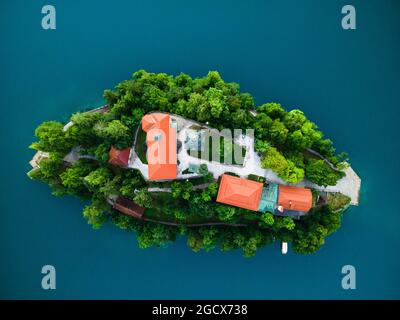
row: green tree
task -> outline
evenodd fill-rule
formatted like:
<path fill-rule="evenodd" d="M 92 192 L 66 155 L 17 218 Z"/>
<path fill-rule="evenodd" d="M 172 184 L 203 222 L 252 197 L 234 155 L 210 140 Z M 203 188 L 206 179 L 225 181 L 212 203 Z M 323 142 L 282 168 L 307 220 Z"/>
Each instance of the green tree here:
<path fill-rule="evenodd" d="M 114 117 L 112 118 L 117 118 L 122 116 L 123 115 L 128 115 L 131 108 L 131 107 L 128 103 L 126 98 L 130 99 L 131 94 L 127 95 L 129 96 L 124 96 L 117 101 L 117 102 L 113 104 L 111 109 L 110 110 L 110 116 Z"/>
<path fill-rule="evenodd" d="M 270 144 L 269 146 L 268 142 L 261 140 L 257 139 L 255 140 L 255 144 L 254 146 L 256 151 L 262 153 L 266 153 L 270 147 Z"/>
<path fill-rule="evenodd" d="M 99 188 L 100 193 L 107 197 L 110 196 L 119 194 L 119 190 L 120 186 L 121 178 L 120 176 L 115 176 L 113 179 L 109 180 L 103 185 Z"/>
<path fill-rule="evenodd" d="M 240 93 L 239 95 L 241 102 L 241 107 L 245 110 L 249 110 L 254 109 L 254 104 L 253 97 L 248 93 Z M 238 85 L 235 84 L 235 90 L 238 90 Z"/>
<path fill-rule="evenodd" d="M 164 246 L 170 242 L 175 240 L 176 236 L 179 231 L 177 228 L 160 224 L 150 223 L 146 223 L 140 225 L 137 229 L 137 237 L 138 243 L 140 248 L 148 248 L 152 246 L 158 246 L 156 247 Z"/>
<path fill-rule="evenodd" d="M 244 239 L 240 245 L 241 249 L 243 250 L 245 258 L 246 257 L 251 257 L 255 255 L 256 251 L 259 247 L 263 246 L 271 242 L 272 241 L 271 236 L 267 233 L 266 233 L 254 228 L 250 228 L 247 230 L 245 230 Z"/>
<path fill-rule="evenodd" d="M 194 252 L 199 252 L 203 247 L 203 239 L 201 235 L 196 231 L 192 229 L 188 231 L 187 240 L 187 244 L 191 249 Z"/>
<path fill-rule="evenodd" d="M 201 227 L 196 229 L 192 229 L 188 231 L 188 245 L 195 253 L 203 249 L 207 251 L 214 249 L 218 242 L 218 230 L 214 227 Z"/>
<path fill-rule="evenodd" d="M 142 108 L 136 108 L 132 110 L 132 116 L 135 123 L 139 123 L 144 115 L 145 112 L 144 111 Z"/>
<path fill-rule="evenodd" d="M 65 154 L 71 149 L 73 145 L 73 141 L 68 141 L 63 130 L 63 126 L 60 122 L 52 121 L 44 122 L 35 130 L 35 136 L 40 140 L 37 142 L 35 142 L 30 145 L 30 148 L 47 152 L 60 152 Z"/>
<path fill-rule="evenodd" d="M 111 90 L 105 90 L 103 94 L 104 99 L 106 100 L 108 105 L 111 107 L 117 102 L 119 98 L 118 94 L 114 92 Z"/>
<path fill-rule="evenodd" d="M 142 184 L 140 178 L 137 176 L 134 176 L 130 177 L 123 177 L 122 184 L 119 190 L 122 195 L 127 197 L 131 197 L 134 195 L 135 191 L 135 190 L 140 188 Z"/>
<path fill-rule="evenodd" d="M 198 93 L 191 93 L 188 101 L 185 106 L 186 108 L 184 112 L 184 115 L 193 119 L 204 120 L 208 118 L 209 108 L 207 100 L 207 98 Z M 198 113 L 201 109 L 201 113 L 199 115 Z"/>
<path fill-rule="evenodd" d="M 311 226 L 306 230 L 299 230 L 296 237 L 293 242 L 293 246 L 292 248 L 294 252 L 303 254 L 307 254 L 312 253 L 316 251 L 324 244 L 325 240 L 324 240 L 327 235 L 327 229 L 322 226 L 317 224 Z"/>
<path fill-rule="evenodd" d="M 282 175 L 284 173 L 288 166 L 288 162 L 287 161 L 284 157 L 277 149 L 273 147 L 269 147 L 265 153 L 264 154 L 262 158 L 261 164 L 263 168 L 270 169 L 277 173 L 278 175 Z"/>
<path fill-rule="evenodd" d="M 275 219 L 274 228 L 278 230 L 283 228 L 291 231 L 295 229 L 296 225 L 292 218 L 288 217 L 278 217 Z"/>
<path fill-rule="evenodd" d="M 283 145 L 287 139 L 288 131 L 283 123 L 278 120 L 274 120 L 268 131 L 270 140 L 272 142 L 276 145 Z"/>
<path fill-rule="evenodd" d="M 267 213 L 263 213 L 261 217 L 261 226 L 272 226 L 274 223 L 274 218 L 273 214 L 266 212 Z"/>
<path fill-rule="evenodd" d="M 300 151 L 293 151 L 295 150 L 287 152 L 285 154 L 287 160 L 292 162 L 296 167 L 305 169 L 303 168 L 305 167 L 304 158 L 304 153 Z"/>
<path fill-rule="evenodd" d="M 291 147 L 292 148 L 296 150 L 303 150 L 307 148 L 312 145 L 311 144 L 310 141 L 307 140 L 307 136 L 306 138 L 301 131 L 302 130 L 297 130 L 295 131 L 289 135 L 288 140 L 289 143 Z"/>
<path fill-rule="evenodd" d="M 320 224 L 327 230 L 327 235 L 332 234 L 340 228 L 342 216 L 342 212 L 333 211 L 328 204 L 327 206 L 318 207 L 313 209 L 312 215 L 307 216 L 304 221 L 308 226 Z"/>
<path fill-rule="evenodd" d="M 247 127 L 249 120 L 248 121 L 249 115 L 248 117 L 249 113 L 242 109 L 240 109 L 232 113 L 232 123 L 235 128 L 238 127 Z"/>
<path fill-rule="evenodd" d="M 35 169 L 31 170 L 28 174 L 30 178 L 34 180 L 38 180 L 46 183 L 50 186 L 52 190 L 52 194 L 56 196 L 61 196 L 66 194 L 66 188 L 62 184 L 60 176 L 64 169 L 63 160 L 63 156 L 60 157 L 58 153 L 50 153 L 49 158 L 45 158 L 40 161 L 40 168 Z"/>
<path fill-rule="evenodd" d="M 109 159 L 109 155 L 110 145 L 106 143 L 101 143 L 103 144 L 98 144 L 95 148 L 93 153 L 94 153 L 95 158 L 102 164 L 107 164 Z"/>
<path fill-rule="evenodd" d="M 317 151 L 326 157 L 329 158 L 333 156 L 336 150 L 335 149 L 331 140 L 329 139 L 320 139 L 313 142 L 312 149 L 316 150 Z"/>
<path fill-rule="evenodd" d="M 145 106 L 145 110 L 150 110 L 155 109 L 153 110 L 167 111 L 169 110 L 170 104 L 166 92 L 155 86 L 146 86 L 145 89 L 143 97 L 144 104 Z"/>
<path fill-rule="evenodd" d="M 112 177 L 112 175 L 111 171 L 107 168 L 103 167 L 100 167 L 95 170 L 90 172 L 85 178 L 84 176 L 84 181 L 89 189 L 90 191 L 94 192 L 94 193 L 98 191 L 108 183 Z"/>
<path fill-rule="evenodd" d="M 210 201 L 214 198 L 216 197 L 218 190 L 218 184 L 216 183 L 211 183 L 207 188 L 202 191 L 201 196 L 203 201 L 206 202 Z"/>
<path fill-rule="evenodd" d="M 182 208 L 178 208 L 173 210 L 175 219 L 182 221 L 184 221 L 187 217 L 187 216 L 186 212 L 181 209 Z"/>
<path fill-rule="evenodd" d="M 304 114 L 301 110 L 295 109 L 287 113 L 284 118 L 284 123 L 286 127 L 291 131 L 289 132 L 293 132 L 300 129 L 307 120 Z"/>
<path fill-rule="evenodd" d="M 342 178 L 345 174 L 342 172 L 335 171 L 323 160 L 313 159 L 311 158 L 307 160 L 306 165 L 305 172 L 308 179 L 313 182 L 321 186 L 336 185 L 337 181 Z"/>
<path fill-rule="evenodd" d="M 182 87 L 190 86 L 191 82 L 192 82 L 192 78 L 188 75 L 184 73 L 181 72 L 178 76 L 175 77 L 175 82 L 177 86 Z"/>
<path fill-rule="evenodd" d="M 73 125 L 66 130 L 65 134 L 67 138 L 74 142 L 78 145 L 86 147 L 87 146 L 97 145 L 98 139 L 93 129 L 93 128 L 97 122 L 102 120 L 102 113 L 92 112 L 79 113 L 79 112 L 72 115 L 71 118 Z"/>
<path fill-rule="evenodd" d="M 273 122 L 273 121 L 269 116 L 264 113 L 259 112 L 254 122 L 254 126 L 255 132 L 256 137 L 264 140 L 268 138 L 268 131 L 271 126 Z"/>
<path fill-rule="evenodd" d="M 137 204 L 146 208 L 151 208 L 153 205 L 153 200 L 150 193 L 144 187 L 136 192 L 133 199 Z"/>
<path fill-rule="evenodd" d="M 84 218 L 86 218 L 89 224 L 95 229 L 99 229 L 108 219 L 107 213 L 110 209 L 108 204 L 103 200 L 99 199 L 94 199 L 90 205 L 85 206 L 83 213 Z"/>
<path fill-rule="evenodd" d="M 175 198 L 179 198 L 181 194 L 182 189 L 181 184 L 180 182 L 176 181 L 171 184 L 172 196 Z"/>
<path fill-rule="evenodd" d="M 140 119 L 139 121 L 135 119 L 132 115 L 126 116 L 127 115 L 122 115 L 121 118 L 121 123 L 128 128 L 129 132 L 134 132 L 137 127 L 138 123 L 139 125 Z"/>
<path fill-rule="evenodd" d="M 45 158 L 40 161 L 40 170 L 42 175 L 45 180 L 50 181 L 47 179 L 54 179 L 59 178 L 59 176 L 62 172 L 64 168 L 63 164 L 63 159 L 62 157 L 58 157 L 55 153 L 51 153 L 49 157 L 50 158 Z"/>
<path fill-rule="evenodd" d="M 126 215 L 118 213 L 116 213 L 112 215 L 112 221 L 117 227 L 121 229 L 130 231 L 135 230 L 135 226 L 138 224 L 138 220 L 136 218 Z"/>
<path fill-rule="evenodd" d="M 220 230 L 220 245 L 221 251 L 226 252 L 238 248 L 238 246 L 235 240 L 236 228 L 225 228 Z"/>
<path fill-rule="evenodd" d="M 268 103 L 264 104 L 257 109 L 258 112 L 263 113 L 270 117 L 272 119 L 282 119 L 285 117 L 286 113 L 286 112 L 279 103 Z"/>
<path fill-rule="evenodd" d="M 190 182 L 189 181 L 185 182 L 181 182 L 175 181 L 171 186 L 172 192 L 172 196 L 175 198 L 181 198 L 186 200 L 190 200 L 189 199 L 193 190 L 193 184 Z"/>
<path fill-rule="evenodd" d="M 60 176 L 62 181 L 62 185 L 67 189 L 68 193 L 73 194 L 79 196 L 87 196 L 88 194 L 87 189 L 84 182 L 84 178 L 92 171 L 93 165 L 79 159 L 72 167 L 66 169 Z"/>
<path fill-rule="evenodd" d="M 218 189 L 218 184 L 216 183 L 211 183 L 207 188 L 202 190 L 200 196 L 201 201 L 204 202 L 210 202 L 217 195 Z"/>
<path fill-rule="evenodd" d="M 287 161 L 287 166 L 284 171 L 280 174 L 280 177 L 286 181 L 293 184 L 296 184 L 304 179 L 304 169 L 296 167 L 295 165 L 292 161 L 288 160 Z"/>
<path fill-rule="evenodd" d="M 111 144 L 115 145 L 118 149 L 122 149 L 127 147 L 131 145 L 133 140 L 132 140 L 129 129 L 123 124 L 118 120 L 114 120 L 108 123 L 99 123 L 95 126 L 95 130 L 98 136 L 106 140 Z"/>
<path fill-rule="evenodd" d="M 201 227 L 200 229 L 199 227 L 199 232 L 203 239 L 202 241 L 203 243 L 203 247 L 205 251 L 208 251 L 212 249 L 216 246 L 218 239 L 218 230 L 214 227 Z"/>
<path fill-rule="evenodd" d="M 235 215 L 236 211 L 236 208 L 234 207 L 223 205 L 219 205 L 216 207 L 216 211 L 218 214 L 219 219 L 225 221 L 232 219 Z"/>
<path fill-rule="evenodd" d="M 210 107 L 210 112 L 211 116 L 215 118 L 219 118 L 220 116 L 227 107 L 224 98 L 222 90 L 219 90 L 215 88 L 209 88 L 205 93 L 206 99 L 207 97 L 208 104 Z M 207 116 L 208 120 L 209 116 Z"/>
<path fill-rule="evenodd" d="M 348 153 L 344 152 L 342 152 L 338 154 L 337 157 L 336 156 L 338 162 L 347 162 L 349 161 L 349 157 Z"/>
<path fill-rule="evenodd" d="M 205 78 L 204 77 L 203 83 L 204 87 L 208 88 L 215 87 L 217 83 L 223 81 L 221 78 L 220 74 L 216 71 L 209 71 Z"/>
<path fill-rule="evenodd" d="M 318 130 L 316 125 L 310 121 L 306 121 L 301 128 L 301 131 L 303 135 L 306 139 L 306 144 L 305 148 L 309 148 L 317 141 L 321 140 L 323 136 L 322 132 Z"/>

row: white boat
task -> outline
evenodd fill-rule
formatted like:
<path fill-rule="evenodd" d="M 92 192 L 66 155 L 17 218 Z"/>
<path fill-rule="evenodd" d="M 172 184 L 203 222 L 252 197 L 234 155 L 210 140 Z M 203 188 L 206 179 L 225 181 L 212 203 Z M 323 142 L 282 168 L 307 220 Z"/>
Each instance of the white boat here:
<path fill-rule="evenodd" d="M 288 243 L 286 242 L 281 242 L 281 253 L 283 254 L 287 254 L 288 248 Z"/>

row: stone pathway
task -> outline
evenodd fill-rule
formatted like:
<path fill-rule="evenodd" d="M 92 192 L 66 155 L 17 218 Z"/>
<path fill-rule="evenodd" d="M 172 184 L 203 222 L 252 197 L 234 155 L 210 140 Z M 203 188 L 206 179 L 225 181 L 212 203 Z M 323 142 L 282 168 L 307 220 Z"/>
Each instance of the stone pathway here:
<path fill-rule="evenodd" d="M 131 151 L 128 164 L 128 168 L 136 169 L 140 171 L 145 180 L 148 180 L 148 165 L 143 163 L 138 156 L 135 151 L 134 145 L 131 149 Z"/>

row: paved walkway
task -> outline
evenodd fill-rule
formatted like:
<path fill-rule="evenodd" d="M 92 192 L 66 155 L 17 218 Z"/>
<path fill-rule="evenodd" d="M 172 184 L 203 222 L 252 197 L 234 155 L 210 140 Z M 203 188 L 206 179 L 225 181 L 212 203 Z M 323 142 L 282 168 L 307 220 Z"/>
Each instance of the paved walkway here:
<path fill-rule="evenodd" d="M 170 193 L 172 192 L 172 188 L 164 188 L 154 187 L 150 187 L 146 190 L 148 190 L 148 192 L 165 192 Z"/>
<path fill-rule="evenodd" d="M 140 171 L 145 180 L 148 180 L 148 165 L 143 163 L 138 156 L 135 151 L 135 147 L 133 146 L 131 149 L 130 155 L 129 157 L 128 168 L 131 168 L 136 169 Z"/>
<path fill-rule="evenodd" d="M 80 159 L 87 159 L 96 160 L 96 158 L 94 156 L 90 155 L 81 154 L 82 148 L 80 147 L 74 147 L 64 158 L 63 160 L 69 163 L 73 164 Z"/>
<path fill-rule="evenodd" d="M 40 167 L 39 164 L 42 159 L 49 158 L 49 152 L 37 151 L 33 157 L 29 162 L 29 163 L 33 169 L 36 169 Z"/>

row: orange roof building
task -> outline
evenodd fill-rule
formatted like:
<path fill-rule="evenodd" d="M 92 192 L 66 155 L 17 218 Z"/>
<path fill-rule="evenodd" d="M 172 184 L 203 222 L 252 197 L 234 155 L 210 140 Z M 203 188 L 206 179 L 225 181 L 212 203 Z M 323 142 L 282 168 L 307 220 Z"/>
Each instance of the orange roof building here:
<path fill-rule="evenodd" d="M 312 194 L 311 190 L 307 188 L 303 188 L 288 186 L 279 185 L 278 205 L 283 207 L 284 209 L 294 211 L 308 212 L 312 207 Z"/>
<path fill-rule="evenodd" d="M 170 127 L 170 118 L 169 114 L 161 113 L 152 113 L 145 115 L 142 119 L 142 128 L 147 134 L 146 138 L 148 167 L 148 176 L 149 180 L 167 180 L 176 179 L 177 175 L 177 142 L 176 129 Z"/>
<path fill-rule="evenodd" d="M 128 166 L 130 153 L 131 149 L 129 148 L 119 150 L 112 146 L 109 152 L 109 163 L 115 165 L 119 166 L 126 167 Z"/>
<path fill-rule="evenodd" d="M 263 188 L 263 183 L 257 182 L 251 180 L 245 179 L 240 178 L 226 174 L 223 174 L 221 180 L 220 185 L 216 201 L 222 203 L 246 209 L 250 210 L 257 211 L 259 204 Z"/>

